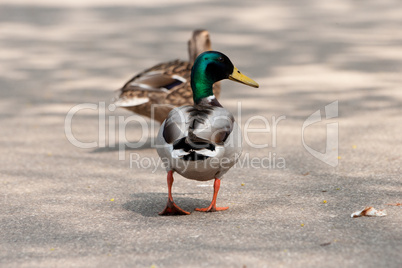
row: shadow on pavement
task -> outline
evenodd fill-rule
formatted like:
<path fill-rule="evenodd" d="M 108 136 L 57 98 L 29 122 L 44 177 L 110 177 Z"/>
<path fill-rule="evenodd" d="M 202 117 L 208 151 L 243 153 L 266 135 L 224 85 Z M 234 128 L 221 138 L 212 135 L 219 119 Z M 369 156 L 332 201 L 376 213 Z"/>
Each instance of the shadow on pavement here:
<path fill-rule="evenodd" d="M 157 214 L 163 210 L 166 204 L 168 195 L 165 193 L 145 192 L 147 193 L 143 193 L 133 194 L 131 196 L 134 200 L 128 202 L 122 205 L 124 209 L 140 214 L 146 217 L 161 217 Z M 207 207 L 210 203 L 210 201 L 201 199 L 186 197 L 180 197 L 182 196 L 195 195 L 191 193 L 182 194 L 178 193 L 174 193 L 173 197 L 176 204 L 183 209 L 192 213 L 196 207 Z"/>

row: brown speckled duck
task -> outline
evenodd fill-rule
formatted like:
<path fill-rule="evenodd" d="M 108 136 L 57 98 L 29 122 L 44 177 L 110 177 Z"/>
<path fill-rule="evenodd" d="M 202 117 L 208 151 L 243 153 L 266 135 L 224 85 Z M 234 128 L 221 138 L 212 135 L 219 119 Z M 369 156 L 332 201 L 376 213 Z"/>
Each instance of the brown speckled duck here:
<path fill-rule="evenodd" d="M 204 30 L 195 30 L 191 38 L 188 42 L 189 61 L 176 60 L 158 64 L 138 74 L 128 81 L 120 90 L 119 96 L 114 102 L 117 107 L 122 107 L 141 115 L 146 116 L 162 123 L 173 108 L 185 105 L 191 105 L 193 102 L 193 95 L 191 87 L 191 69 L 197 56 L 203 52 L 211 50 L 211 43 L 208 31 Z M 220 82 L 213 84 L 213 92 L 218 99 L 220 93 Z"/>

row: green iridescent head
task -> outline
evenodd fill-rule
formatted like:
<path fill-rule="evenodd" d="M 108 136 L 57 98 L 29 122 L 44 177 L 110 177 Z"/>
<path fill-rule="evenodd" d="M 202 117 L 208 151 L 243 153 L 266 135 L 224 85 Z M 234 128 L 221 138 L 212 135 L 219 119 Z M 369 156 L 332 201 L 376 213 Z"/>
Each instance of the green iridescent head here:
<path fill-rule="evenodd" d="M 255 81 L 244 75 L 235 67 L 227 56 L 222 53 L 215 51 L 207 51 L 198 56 L 192 68 L 191 77 L 191 85 L 193 93 L 194 104 L 199 103 L 202 99 L 213 95 L 212 87 L 214 83 L 224 79 L 228 79 L 258 88 L 260 86 Z"/>

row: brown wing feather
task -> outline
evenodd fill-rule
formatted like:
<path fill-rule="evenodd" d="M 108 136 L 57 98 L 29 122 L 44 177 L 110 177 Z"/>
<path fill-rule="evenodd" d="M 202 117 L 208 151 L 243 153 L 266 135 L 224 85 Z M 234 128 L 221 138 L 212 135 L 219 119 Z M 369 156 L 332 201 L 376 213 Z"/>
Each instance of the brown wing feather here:
<path fill-rule="evenodd" d="M 145 84 L 150 86 L 154 88 L 165 87 L 170 84 L 175 80 L 172 76 L 175 75 L 182 77 L 187 80 L 189 79 L 191 71 L 190 63 L 183 61 L 177 60 L 173 61 L 159 64 L 147 69 L 139 74 L 135 76 L 131 79 L 122 87 L 121 92 L 124 93 L 125 91 L 138 90 L 142 89 L 137 87 L 132 87 L 131 85 L 136 83 L 139 84 Z M 173 90 L 174 88 L 170 89 Z"/>
<path fill-rule="evenodd" d="M 162 122 L 175 105 L 176 107 L 193 104 L 191 85 L 190 81 L 192 62 L 195 58 L 199 54 L 207 50 L 211 50 L 211 44 L 208 31 L 204 30 L 198 30 L 193 33 L 192 39 L 189 42 L 189 54 L 190 62 L 178 60 L 162 63 L 156 65 L 143 71 L 132 78 L 120 89 L 119 100 L 123 102 L 127 100 L 134 100 L 140 98 L 148 102 L 134 106 L 129 105 L 123 107 L 127 109 L 144 116 L 151 117 L 152 105 L 165 105 L 161 107 L 154 108 L 155 113 L 153 119 Z M 220 93 L 220 82 L 214 84 L 213 89 L 215 96 L 219 99 Z M 179 76 L 183 78 L 181 82 L 171 76 Z"/>

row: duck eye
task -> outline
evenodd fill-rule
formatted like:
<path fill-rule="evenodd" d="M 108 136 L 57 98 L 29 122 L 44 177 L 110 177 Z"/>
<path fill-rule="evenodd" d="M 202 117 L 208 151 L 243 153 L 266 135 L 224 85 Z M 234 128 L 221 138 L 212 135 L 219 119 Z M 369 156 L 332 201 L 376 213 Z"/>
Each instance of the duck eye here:
<path fill-rule="evenodd" d="M 220 62 L 224 62 L 224 58 L 223 57 L 219 57 L 218 60 Z"/>

